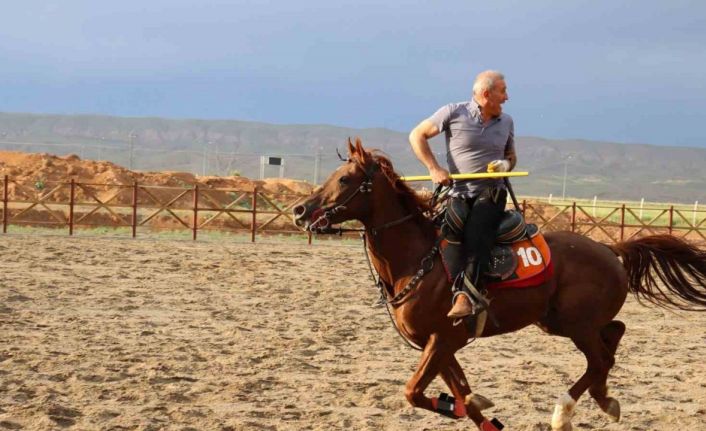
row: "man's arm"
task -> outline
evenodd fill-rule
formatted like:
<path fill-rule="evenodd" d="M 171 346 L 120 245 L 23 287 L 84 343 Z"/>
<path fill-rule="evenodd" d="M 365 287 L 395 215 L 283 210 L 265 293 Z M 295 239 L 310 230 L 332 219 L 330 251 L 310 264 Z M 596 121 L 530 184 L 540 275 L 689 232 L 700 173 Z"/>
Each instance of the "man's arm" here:
<path fill-rule="evenodd" d="M 424 120 L 411 131 L 409 137 L 409 141 L 416 156 L 428 169 L 432 178 L 432 182 L 439 184 L 448 185 L 451 180 L 448 170 L 441 167 L 438 163 L 429 145 L 428 140 L 438 135 L 441 132 L 435 124 L 428 120 Z"/>
<path fill-rule="evenodd" d="M 513 170 L 516 165 L 517 159 L 514 147 L 510 148 L 506 148 L 505 153 L 504 155 L 506 160 L 510 161 L 510 166 L 509 171 Z"/>
<path fill-rule="evenodd" d="M 511 125 L 509 136 L 506 145 L 504 155 L 506 160 L 510 161 L 510 166 L 509 171 L 513 170 L 517 162 L 517 158 L 515 150 L 514 131 L 514 121 Z"/>
<path fill-rule="evenodd" d="M 514 123 L 510 123 L 510 129 L 508 138 L 505 145 L 504 158 L 499 160 L 495 160 L 489 163 L 487 170 L 489 172 L 508 172 L 514 169 L 517 160 L 514 143 Z"/>

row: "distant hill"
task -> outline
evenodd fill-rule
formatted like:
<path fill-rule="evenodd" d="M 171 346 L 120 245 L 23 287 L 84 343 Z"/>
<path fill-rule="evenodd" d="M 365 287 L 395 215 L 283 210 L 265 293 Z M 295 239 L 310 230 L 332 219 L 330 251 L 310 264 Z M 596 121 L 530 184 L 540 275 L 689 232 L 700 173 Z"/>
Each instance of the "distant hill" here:
<path fill-rule="evenodd" d="M 142 170 L 170 170 L 223 175 L 234 173 L 253 178 L 260 176 L 260 155 L 282 156 L 284 160 L 283 174 L 287 177 L 313 181 L 316 173 L 321 181 L 340 163 L 335 153 L 336 147 L 343 153 L 347 138 L 359 136 L 367 147 L 379 148 L 390 156 L 398 172 L 409 175 L 426 173 L 409 148 L 407 134 L 385 129 L 358 129 L 321 125 L 279 125 L 229 120 L 205 120 L 115 117 L 90 115 L 48 115 L 0 113 L 0 149 L 33 152 L 46 152 L 59 155 L 75 154 L 85 159 L 108 160 L 130 168 L 130 146 L 132 142 L 132 168 Z M 706 149 L 572 140 L 552 140 L 534 137 L 517 137 L 518 169 L 530 171 L 531 176 L 513 181 L 518 194 L 538 196 L 561 196 L 564 188 L 564 169 L 566 164 L 566 195 L 571 197 L 609 199 L 691 203 L 695 201 L 706 202 Z M 434 151 L 443 159 L 444 145 L 440 136 L 432 142 Z M 267 166 L 263 175 L 270 177 L 279 175 L 279 167 Z"/>

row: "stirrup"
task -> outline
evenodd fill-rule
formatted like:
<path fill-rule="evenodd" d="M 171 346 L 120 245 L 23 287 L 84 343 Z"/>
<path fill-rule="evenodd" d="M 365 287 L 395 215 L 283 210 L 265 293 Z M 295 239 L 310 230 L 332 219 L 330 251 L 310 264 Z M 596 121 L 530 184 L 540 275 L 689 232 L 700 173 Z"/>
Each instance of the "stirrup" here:
<path fill-rule="evenodd" d="M 463 280 L 462 279 L 464 287 L 469 294 L 468 296 L 474 306 L 474 315 L 475 315 L 489 308 L 490 303 L 483 293 L 479 292 L 473 283 L 464 275 Z"/>

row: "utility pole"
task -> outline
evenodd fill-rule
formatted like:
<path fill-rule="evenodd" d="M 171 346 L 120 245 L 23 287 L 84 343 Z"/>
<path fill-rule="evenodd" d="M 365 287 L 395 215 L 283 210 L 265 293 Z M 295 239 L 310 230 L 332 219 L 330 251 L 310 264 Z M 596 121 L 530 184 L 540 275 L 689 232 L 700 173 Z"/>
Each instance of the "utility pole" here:
<path fill-rule="evenodd" d="M 206 174 L 207 153 L 207 147 L 205 143 L 203 143 L 202 164 L 202 176 L 205 176 Z"/>
<path fill-rule="evenodd" d="M 206 141 L 208 142 L 204 142 L 203 146 L 202 165 L 202 176 L 205 176 L 208 166 L 208 150 L 209 146 L 213 143 L 210 141 Z"/>
<path fill-rule="evenodd" d="M 134 139 L 135 139 L 137 135 L 132 130 L 129 135 L 129 169 L 132 171 L 134 168 Z"/>
<path fill-rule="evenodd" d="M 562 196 L 562 200 L 565 200 L 566 192 L 567 171 L 567 169 L 568 161 L 572 158 L 571 154 L 564 159 L 564 174 L 563 179 Z"/>
<path fill-rule="evenodd" d="M 319 184 L 319 177 L 321 158 L 321 147 L 317 147 L 315 158 L 314 171 L 313 182 L 314 186 Z"/>

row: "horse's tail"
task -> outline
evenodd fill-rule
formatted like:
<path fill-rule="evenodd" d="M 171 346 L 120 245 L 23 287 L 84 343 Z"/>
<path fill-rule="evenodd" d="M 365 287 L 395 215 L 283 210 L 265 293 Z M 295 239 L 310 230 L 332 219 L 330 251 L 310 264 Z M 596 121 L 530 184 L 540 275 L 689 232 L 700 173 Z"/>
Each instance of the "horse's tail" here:
<path fill-rule="evenodd" d="M 623 242 L 609 246 L 615 254 L 621 257 L 628 276 L 628 287 L 637 297 L 641 303 L 643 299 L 660 307 L 699 311 L 706 311 L 706 252 L 679 238 L 669 235 L 656 235 Z"/>

